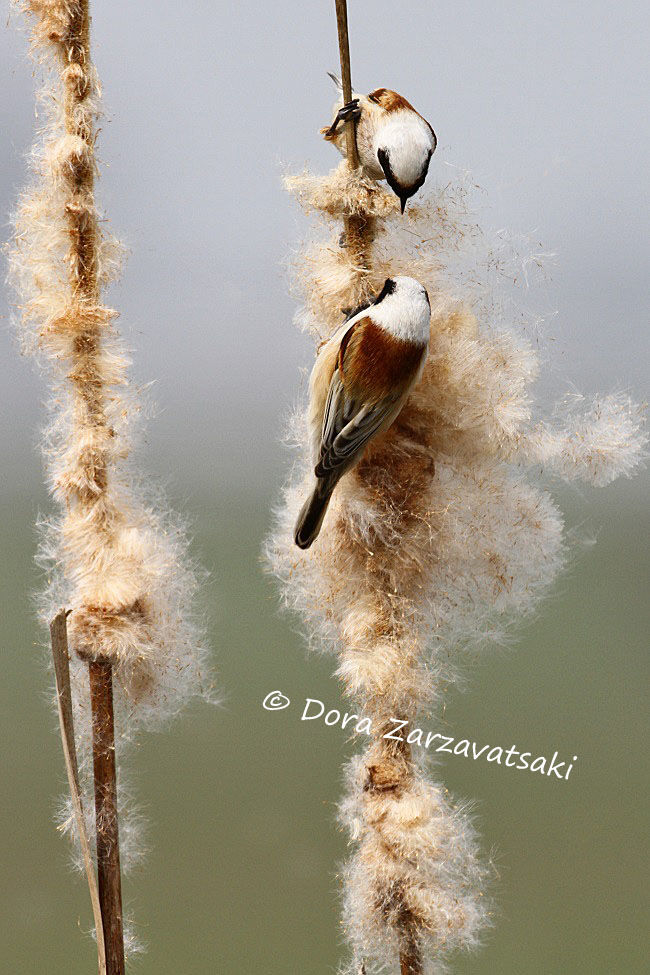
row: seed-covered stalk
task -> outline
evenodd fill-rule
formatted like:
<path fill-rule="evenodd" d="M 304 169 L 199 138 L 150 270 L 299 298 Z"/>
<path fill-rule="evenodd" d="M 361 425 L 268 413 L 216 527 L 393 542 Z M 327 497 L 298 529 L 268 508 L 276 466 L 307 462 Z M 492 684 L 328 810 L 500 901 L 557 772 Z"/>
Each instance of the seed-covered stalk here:
<path fill-rule="evenodd" d="M 521 257 L 501 242 L 497 249 L 477 225 L 463 180 L 452 181 L 411 205 L 403 218 L 395 197 L 362 174 L 353 175 L 346 162 L 323 178 L 306 172 L 286 179 L 306 211 L 318 213 L 318 232 L 296 260 L 295 278 L 304 301 L 297 320 L 320 343 L 341 326 L 343 311 L 380 290 L 386 278 L 406 273 L 426 286 L 432 307 L 430 349 L 421 379 L 388 432 L 368 446 L 364 457 L 338 484 L 317 540 L 304 552 L 293 543 L 293 525 L 313 479 L 307 411 L 301 406 L 291 422 L 291 436 L 300 454 L 266 549 L 269 565 L 279 579 L 285 604 L 299 614 L 311 645 L 334 651 L 343 693 L 354 700 L 354 712 L 371 719 L 372 741 L 348 764 L 340 818 L 349 835 L 352 853 L 343 870 L 343 924 L 352 948 L 349 974 L 401 971 L 401 975 L 438 975 L 453 951 L 475 947 L 492 917 L 485 889 L 492 869 L 482 862 L 467 805 L 451 798 L 443 785 L 430 780 L 424 748 L 384 737 L 398 718 L 409 728 L 438 702 L 459 671 L 462 649 L 505 639 L 510 625 L 533 611 L 565 563 L 567 548 L 562 515 L 538 479 L 540 469 L 601 484 L 636 470 L 646 441 L 640 410 L 624 395 L 605 396 L 587 409 L 552 409 L 545 420 L 530 391 L 538 372 L 537 349 L 508 319 L 497 296 L 492 296 L 494 263 L 504 279 Z M 362 275 L 353 249 L 339 246 L 341 223 L 351 211 L 373 219 L 375 230 Z"/>
<path fill-rule="evenodd" d="M 140 856 L 135 824 L 124 801 L 121 768 L 124 749 L 139 724 L 157 723 L 176 713 L 189 697 L 210 692 L 202 671 L 205 652 L 192 610 L 196 579 L 186 559 L 184 532 L 171 520 L 154 491 L 130 468 L 130 455 L 140 404 L 128 376 L 129 360 L 115 326 L 116 313 L 102 302 L 102 292 L 119 270 L 121 249 L 100 216 L 95 196 L 100 87 L 91 58 L 89 0 L 23 0 L 19 4 L 31 19 L 32 52 L 46 74 L 40 100 L 46 119 L 32 152 L 34 180 L 19 200 L 10 257 L 12 277 L 17 291 L 23 349 L 38 356 L 51 381 L 50 422 L 43 438 L 49 483 L 60 512 L 44 525 L 41 559 L 48 565 L 48 585 L 42 601 L 42 620 L 48 623 L 62 607 L 66 607 L 72 707 L 79 764 L 79 791 L 86 816 L 95 805 L 97 867 L 109 975 L 123 971 L 120 860 L 127 866 Z M 83 834 L 73 794 L 62 821 L 74 833 Z"/>

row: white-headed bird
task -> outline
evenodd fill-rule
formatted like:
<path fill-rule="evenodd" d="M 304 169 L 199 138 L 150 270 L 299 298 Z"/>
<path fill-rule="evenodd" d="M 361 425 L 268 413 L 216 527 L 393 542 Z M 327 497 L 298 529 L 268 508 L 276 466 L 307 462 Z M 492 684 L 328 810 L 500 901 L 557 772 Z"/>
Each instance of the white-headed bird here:
<path fill-rule="evenodd" d="M 379 88 L 365 96 L 354 92 L 351 103 L 342 105 L 342 96 L 334 106 L 335 115 L 332 124 L 320 130 L 325 139 L 334 143 L 342 154 L 346 155 L 345 123 L 356 118 L 356 140 L 360 163 L 365 173 L 375 179 L 385 179 L 400 200 L 403 214 L 407 201 L 423 184 L 427 176 L 430 160 L 437 144 L 436 134 L 428 121 L 421 116 L 405 98 L 394 91 L 384 88 Z M 336 85 L 340 88 L 340 80 L 330 74 Z"/>
<path fill-rule="evenodd" d="M 298 517 L 294 537 L 299 548 L 307 549 L 318 536 L 331 496 L 340 479 L 360 460 L 369 442 L 389 428 L 400 412 L 411 390 L 420 377 L 428 351 L 430 328 L 430 306 L 426 289 L 412 277 L 398 276 L 388 279 L 374 301 L 355 311 L 320 349 L 310 379 L 309 425 L 311 433 L 316 482 Z"/>

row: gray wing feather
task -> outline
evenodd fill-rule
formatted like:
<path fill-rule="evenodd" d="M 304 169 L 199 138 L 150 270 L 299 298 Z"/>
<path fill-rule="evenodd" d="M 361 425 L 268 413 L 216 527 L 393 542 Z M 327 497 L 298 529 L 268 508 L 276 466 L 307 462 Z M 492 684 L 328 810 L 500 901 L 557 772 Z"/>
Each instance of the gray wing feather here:
<path fill-rule="evenodd" d="M 324 415 L 319 460 L 315 470 L 316 477 L 322 477 L 337 472 L 342 475 L 381 427 L 395 408 L 399 398 L 399 394 L 392 394 L 372 405 L 361 406 L 347 396 L 339 371 L 336 369 L 331 381 Z"/>
<path fill-rule="evenodd" d="M 332 443 L 340 429 L 340 422 L 345 413 L 345 391 L 338 366 L 334 371 L 329 388 L 323 418 L 319 459 L 323 456 L 325 445 Z"/>

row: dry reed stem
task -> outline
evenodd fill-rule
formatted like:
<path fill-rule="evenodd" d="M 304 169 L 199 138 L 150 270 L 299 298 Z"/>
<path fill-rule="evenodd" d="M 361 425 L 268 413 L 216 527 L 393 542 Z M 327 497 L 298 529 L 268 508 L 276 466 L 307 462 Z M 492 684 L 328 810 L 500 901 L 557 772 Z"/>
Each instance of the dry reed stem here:
<path fill-rule="evenodd" d="M 347 11 L 347 0 L 335 0 L 339 48 L 340 56 L 343 103 L 348 104 L 352 98 L 351 67 L 350 62 L 349 41 Z M 346 122 L 346 135 L 347 157 L 351 169 L 359 169 L 359 159 L 355 131 L 356 125 L 354 121 Z"/>
<path fill-rule="evenodd" d="M 109 661 L 93 660 L 89 662 L 89 674 L 92 716 L 97 868 L 99 894 L 102 911 L 102 923 L 106 957 L 106 975 L 124 975 L 125 965 L 122 908 L 118 813 L 112 674 L 112 665 Z"/>
<path fill-rule="evenodd" d="M 69 195 L 66 211 L 70 240 L 70 283 L 73 302 L 78 302 L 81 311 L 95 308 L 99 302 L 97 242 L 97 217 L 94 202 L 95 133 L 92 114 L 84 110 L 84 104 L 92 91 L 89 0 L 78 0 L 70 5 L 70 18 L 64 39 L 67 63 L 63 71 L 65 132 L 68 136 L 81 140 L 85 150 L 66 171 Z M 91 659 L 88 663 L 92 714 L 97 871 L 107 975 L 124 975 L 124 943 L 122 913 L 116 766 L 111 661 Z M 104 405 L 104 380 L 98 365 L 101 343 L 101 325 L 87 318 L 74 339 L 72 380 L 85 416 L 81 422 L 94 431 L 98 442 L 105 438 L 107 426 Z M 86 485 L 78 500 L 91 513 L 108 487 L 108 473 L 105 455 L 97 450 L 88 452 L 84 468 Z M 95 651 L 89 644 L 83 652 L 92 657 Z"/>
<path fill-rule="evenodd" d="M 75 740 L 72 698 L 70 679 L 67 631 L 67 612 L 62 608 L 50 623 L 51 644 L 57 691 L 57 706 L 61 738 L 69 786 L 74 809 L 75 821 L 80 843 L 89 890 L 96 931 L 99 975 L 106 975 L 106 956 L 100 899 L 92 854 L 86 826 L 79 777 Z"/>
<path fill-rule="evenodd" d="M 344 245 L 354 254 L 359 273 L 363 274 L 369 262 L 369 250 L 374 232 L 374 220 L 368 213 L 347 213 L 344 218 Z M 347 9 L 347 0 L 335 0 L 341 72 L 342 95 L 344 105 L 352 100 L 352 91 Z M 345 123 L 347 167 L 353 171 L 361 169 L 356 141 L 356 121 L 351 120 Z"/>

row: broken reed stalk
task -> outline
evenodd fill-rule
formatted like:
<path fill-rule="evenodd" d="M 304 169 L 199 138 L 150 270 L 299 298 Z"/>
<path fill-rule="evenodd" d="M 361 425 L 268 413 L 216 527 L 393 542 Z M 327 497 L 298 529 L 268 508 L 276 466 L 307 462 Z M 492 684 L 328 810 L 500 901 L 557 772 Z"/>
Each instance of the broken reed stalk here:
<path fill-rule="evenodd" d="M 345 215 L 345 241 L 348 248 L 354 249 L 358 266 L 369 269 L 369 250 L 373 236 L 373 220 L 368 214 L 359 213 Z M 404 905 L 397 911 L 401 918 L 400 961 L 401 975 L 422 975 L 422 958 L 417 939 L 416 926 L 407 907 Z M 347 10 L 347 0 L 335 0 L 340 60 L 343 104 L 349 103 L 352 98 L 351 72 Z M 356 142 L 356 123 L 352 121 L 346 123 L 346 155 L 351 171 L 361 168 Z M 408 766 L 412 765 L 410 749 L 407 745 L 402 757 Z"/>
<path fill-rule="evenodd" d="M 347 10 L 347 0 L 335 0 L 341 73 L 342 95 L 344 105 L 352 100 L 352 91 Z M 357 264 L 361 267 L 365 266 L 367 259 L 367 248 L 371 241 L 373 229 L 372 220 L 367 214 L 345 214 L 345 244 L 356 252 Z M 345 123 L 346 143 L 346 156 L 350 169 L 354 171 L 360 169 L 360 164 L 356 140 L 356 122 L 352 120 Z"/>
<path fill-rule="evenodd" d="M 73 297 L 81 306 L 92 307 L 99 303 L 97 242 L 99 237 L 94 202 L 95 132 L 91 113 L 81 110 L 92 89 L 91 69 L 89 0 L 79 0 L 71 8 L 66 41 L 68 66 L 64 72 L 64 114 L 66 134 L 82 140 L 88 152 L 77 155 L 76 164 L 66 171 L 70 199 L 65 208 L 71 243 L 69 273 Z M 107 975 L 123 975 L 125 967 L 122 911 L 112 679 L 111 661 L 89 659 L 89 674 L 93 740 L 92 744 L 95 791 L 97 876 L 101 910 Z M 88 426 L 104 432 L 107 425 L 104 404 L 104 384 L 97 366 L 101 341 L 100 324 L 94 323 L 82 328 L 75 340 L 76 369 L 71 374 Z M 89 461 L 92 466 L 93 502 L 106 490 L 108 481 L 105 454 L 95 450 Z"/>
<path fill-rule="evenodd" d="M 55 673 L 57 696 L 57 705 L 62 743 L 70 791 L 91 901 L 97 938 L 98 964 L 98 975 L 106 975 L 106 958 L 101 903 L 83 808 L 75 741 L 67 630 L 67 621 L 68 611 L 61 609 L 50 623 L 51 647 Z"/>
<path fill-rule="evenodd" d="M 92 714 L 93 758 L 95 798 L 97 868 L 99 895 L 102 912 L 102 924 L 106 955 L 106 975 L 124 975 L 125 968 L 122 911 L 121 882 L 114 722 L 112 666 L 109 661 L 94 660 L 89 662 L 89 673 Z"/>

